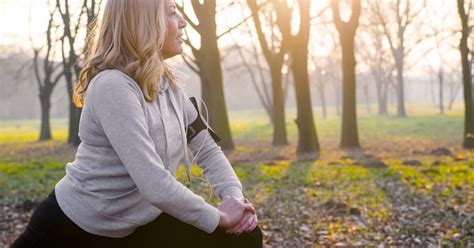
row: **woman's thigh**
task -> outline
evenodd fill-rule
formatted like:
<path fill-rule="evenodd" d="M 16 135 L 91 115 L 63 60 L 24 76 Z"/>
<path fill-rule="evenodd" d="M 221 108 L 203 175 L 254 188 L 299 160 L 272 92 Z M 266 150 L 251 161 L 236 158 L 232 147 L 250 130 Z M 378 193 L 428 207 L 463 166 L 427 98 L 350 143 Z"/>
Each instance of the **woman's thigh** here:
<path fill-rule="evenodd" d="M 58 204 L 53 190 L 51 194 L 38 205 L 29 221 L 26 230 L 14 241 L 12 248 L 54 247 L 103 247 L 102 244 L 114 245 L 114 247 L 125 247 L 120 240 L 91 234 L 83 230 L 69 219 L 62 211 Z"/>
<path fill-rule="evenodd" d="M 162 247 L 227 247 L 231 248 L 235 247 L 258 248 L 262 247 L 262 233 L 259 227 L 255 228 L 252 232 L 245 233 L 238 235 L 226 234 L 225 229 L 218 227 L 213 233 L 209 234 L 191 225 L 185 223 L 163 212 L 156 220 L 148 224 L 137 229 L 134 233 L 127 237 L 128 238 L 127 243 L 134 244 L 138 247 Z"/>

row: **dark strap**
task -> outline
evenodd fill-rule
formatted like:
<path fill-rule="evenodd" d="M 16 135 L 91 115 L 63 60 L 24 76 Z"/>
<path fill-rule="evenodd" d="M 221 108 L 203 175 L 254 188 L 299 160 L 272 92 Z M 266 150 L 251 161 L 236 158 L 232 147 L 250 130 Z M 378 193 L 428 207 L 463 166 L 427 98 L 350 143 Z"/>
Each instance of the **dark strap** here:
<path fill-rule="evenodd" d="M 208 129 L 209 133 L 216 143 L 217 143 L 221 140 L 219 136 L 211 129 L 209 125 L 206 125 L 206 124 L 203 120 L 201 115 L 200 114 L 196 99 L 193 97 L 189 98 L 195 108 L 197 112 L 197 117 L 194 121 L 194 122 L 189 125 L 187 129 L 186 138 L 187 136 L 187 142 L 190 143 L 193 138 L 197 136 L 200 132 L 200 131 Z"/>

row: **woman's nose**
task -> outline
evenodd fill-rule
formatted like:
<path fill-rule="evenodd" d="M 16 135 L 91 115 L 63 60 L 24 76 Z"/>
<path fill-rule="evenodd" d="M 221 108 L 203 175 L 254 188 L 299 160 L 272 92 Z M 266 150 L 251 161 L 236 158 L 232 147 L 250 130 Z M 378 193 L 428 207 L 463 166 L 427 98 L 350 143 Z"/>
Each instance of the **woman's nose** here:
<path fill-rule="evenodd" d="M 186 27 L 187 25 L 187 23 L 185 19 L 183 18 L 185 17 L 180 16 L 180 28 L 182 29 Z"/>

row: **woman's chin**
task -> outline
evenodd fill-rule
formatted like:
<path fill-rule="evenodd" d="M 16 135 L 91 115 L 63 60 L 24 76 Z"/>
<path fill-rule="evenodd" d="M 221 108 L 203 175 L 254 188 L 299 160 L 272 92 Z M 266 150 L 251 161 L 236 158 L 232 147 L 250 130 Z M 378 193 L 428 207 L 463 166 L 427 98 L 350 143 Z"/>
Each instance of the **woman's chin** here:
<path fill-rule="evenodd" d="M 163 55 L 164 59 L 168 59 L 174 57 L 178 55 L 181 55 L 183 51 L 182 49 L 177 49 L 176 51 L 164 53 Z"/>

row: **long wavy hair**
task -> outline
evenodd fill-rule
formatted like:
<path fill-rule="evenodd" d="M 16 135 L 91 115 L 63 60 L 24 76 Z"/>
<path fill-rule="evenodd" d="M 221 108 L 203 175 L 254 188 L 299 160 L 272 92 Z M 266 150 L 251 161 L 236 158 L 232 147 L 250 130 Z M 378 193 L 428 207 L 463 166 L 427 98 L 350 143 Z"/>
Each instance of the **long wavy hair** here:
<path fill-rule="evenodd" d="M 163 76 L 167 77 L 171 87 L 176 85 L 169 66 L 165 62 L 161 52 L 164 44 L 167 25 L 167 16 L 164 0 L 108 0 L 101 21 L 94 24 L 88 38 L 89 50 L 73 93 L 73 101 L 77 107 L 82 108 L 88 86 L 92 79 L 100 72 L 107 69 L 117 69 L 123 72 L 135 80 L 141 89 L 146 100 L 152 102 L 161 86 Z"/>

